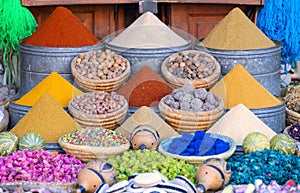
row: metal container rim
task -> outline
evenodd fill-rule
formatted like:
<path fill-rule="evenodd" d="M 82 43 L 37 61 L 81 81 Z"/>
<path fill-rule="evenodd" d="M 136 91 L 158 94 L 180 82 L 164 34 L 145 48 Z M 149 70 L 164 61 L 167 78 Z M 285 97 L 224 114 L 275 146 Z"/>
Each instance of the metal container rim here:
<path fill-rule="evenodd" d="M 195 48 L 207 50 L 207 51 L 215 54 L 226 55 L 234 56 L 243 55 L 256 55 L 261 54 L 270 53 L 271 49 L 273 51 L 281 51 L 281 42 L 276 40 L 272 40 L 276 45 L 271 47 L 265 48 L 252 49 L 242 50 L 228 50 L 222 49 L 210 48 L 200 45 L 202 39 L 195 42 Z"/>

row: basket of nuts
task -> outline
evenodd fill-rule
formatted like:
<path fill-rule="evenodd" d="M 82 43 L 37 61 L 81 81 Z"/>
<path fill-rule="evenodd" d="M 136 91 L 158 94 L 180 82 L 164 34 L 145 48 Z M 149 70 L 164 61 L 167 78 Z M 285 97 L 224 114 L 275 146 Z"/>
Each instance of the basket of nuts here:
<path fill-rule="evenodd" d="M 114 52 L 107 49 L 108 50 L 99 50 L 81 53 L 72 60 L 71 67 L 71 71 L 74 78 L 74 82 L 80 87 L 87 92 L 92 91 L 104 91 L 108 92 L 115 91 L 121 87 L 125 83 L 129 76 L 131 71 L 130 65 L 129 61 L 125 58 L 119 55 Z"/>
<path fill-rule="evenodd" d="M 198 130 L 203 130 L 205 131 L 223 115 L 224 111 L 224 104 L 222 100 L 219 96 L 210 93 L 204 88 L 196 88 L 190 84 L 186 84 L 181 88 L 177 88 L 170 94 L 166 96 L 161 99 L 158 107 L 161 115 L 165 120 L 169 124 L 177 131 L 180 133 L 184 132 L 193 133 Z"/>
<path fill-rule="evenodd" d="M 102 127 L 108 129 L 114 129 L 120 126 L 123 122 L 125 120 L 128 108 L 128 103 L 123 95 L 119 95 L 115 92 L 94 91 L 96 92 L 90 92 L 79 95 L 73 98 L 69 101 L 68 108 L 70 113 L 73 117 L 75 121 L 84 127 Z"/>
<path fill-rule="evenodd" d="M 185 84 L 192 84 L 196 88 L 204 88 L 208 89 L 212 87 L 218 80 L 221 72 L 221 68 L 219 62 L 211 55 L 207 53 L 202 51 L 192 50 L 188 50 L 184 51 L 178 52 L 171 55 L 164 60 L 161 66 L 161 70 L 163 75 L 167 82 L 171 84 L 173 87 L 177 88 L 181 87 Z"/>

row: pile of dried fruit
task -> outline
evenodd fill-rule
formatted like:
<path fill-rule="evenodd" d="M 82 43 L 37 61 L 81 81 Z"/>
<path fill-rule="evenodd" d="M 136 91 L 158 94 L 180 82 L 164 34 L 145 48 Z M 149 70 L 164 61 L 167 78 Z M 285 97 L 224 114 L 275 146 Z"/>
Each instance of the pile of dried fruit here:
<path fill-rule="evenodd" d="M 107 93 L 109 92 L 96 91 L 98 92 L 91 92 L 80 95 L 77 96 L 72 99 L 69 105 L 70 105 L 77 110 L 88 114 L 105 114 L 114 112 L 120 109 L 124 106 L 126 102 L 124 97 L 121 95 L 119 95 L 115 92 Z"/>
<path fill-rule="evenodd" d="M 86 78 L 96 80 L 102 80 L 111 79 L 115 78 L 119 76 L 127 69 L 129 64 L 127 60 L 121 56 L 110 50 L 104 50 L 106 51 L 98 50 L 94 51 L 85 53 L 80 53 L 75 60 L 75 68 L 77 73 Z"/>
<path fill-rule="evenodd" d="M 0 157 L 0 183 L 11 182 L 25 181 L 42 182 L 49 182 L 72 183 L 76 183 L 77 179 L 78 172 L 84 167 L 83 163 L 75 157 L 67 154 L 58 154 L 56 155 L 47 151 L 41 150 L 20 150 L 15 152 L 10 156 Z"/>
<path fill-rule="evenodd" d="M 164 103 L 170 107 L 174 109 L 177 109 L 189 111 L 207 111 L 212 110 L 216 108 L 220 105 L 221 101 L 220 100 L 222 99 L 217 98 L 212 94 L 208 92 L 207 91 L 206 89 L 202 88 L 195 89 L 193 85 L 191 84 L 186 84 L 181 88 L 175 89 L 171 94 L 166 96 L 164 99 Z"/>
<path fill-rule="evenodd" d="M 216 67 L 215 61 L 211 59 L 213 58 L 208 56 L 199 51 L 197 51 L 189 52 L 185 51 L 183 52 L 176 53 L 169 57 L 167 62 L 166 65 L 169 72 L 174 75 L 181 78 L 196 79 L 202 79 L 212 75 Z"/>

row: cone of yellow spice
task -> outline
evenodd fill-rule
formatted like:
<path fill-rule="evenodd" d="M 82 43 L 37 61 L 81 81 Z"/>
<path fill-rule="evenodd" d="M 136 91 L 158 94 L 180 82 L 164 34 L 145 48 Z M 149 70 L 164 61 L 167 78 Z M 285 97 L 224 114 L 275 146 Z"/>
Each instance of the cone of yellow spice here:
<path fill-rule="evenodd" d="M 52 72 L 38 84 L 23 96 L 19 99 L 14 102 L 19 105 L 29 106 L 33 106 L 43 94 L 47 93 L 51 95 L 62 107 L 68 107 L 68 102 L 74 97 L 83 93 L 75 87 L 64 78 L 56 72 Z"/>
<path fill-rule="evenodd" d="M 245 105 L 248 109 L 265 108 L 281 105 L 283 102 L 279 99 L 274 96 L 255 79 L 251 75 L 242 65 L 238 64 L 229 71 L 224 77 L 209 91 L 219 96 L 223 99 L 226 109 L 229 109 L 239 104 Z"/>
<path fill-rule="evenodd" d="M 34 105 L 10 131 L 15 134 L 19 137 L 22 137 L 25 133 L 32 132 L 36 132 L 40 134 L 45 140 L 45 142 L 57 142 L 60 137 L 77 129 L 78 129 L 78 125 L 76 123 L 73 119 L 54 98 L 50 94 L 44 93 L 40 98 Z"/>

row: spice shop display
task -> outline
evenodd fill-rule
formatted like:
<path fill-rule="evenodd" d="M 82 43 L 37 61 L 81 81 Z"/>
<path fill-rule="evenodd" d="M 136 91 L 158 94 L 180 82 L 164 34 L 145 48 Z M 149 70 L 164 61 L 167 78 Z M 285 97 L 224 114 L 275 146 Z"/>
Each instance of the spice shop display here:
<path fill-rule="evenodd" d="M 77 129 L 79 126 L 73 119 L 54 98 L 49 94 L 43 94 L 40 98 L 30 110 L 21 119 L 10 131 L 15 134 L 20 138 L 26 133 L 31 132 L 35 132 L 40 134 L 44 138 L 46 143 L 52 142 L 57 143 L 58 139 L 65 134 L 69 133 Z"/>
<path fill-rule="evenodd" d="M 146 125 L 157 131 L 159 136 L 160 136 L 160 140 L 162 140 L 169 137 L 176 136 L 179 134 L 168 124 L 156 113 L 150 108 L 145 106 L 143 106 L 139 108 L 138 109 L 133 115 L 126 119 L 126 121 L 121 125 L 116 130 L 129 139 L 136 128 L 142 127 Z"/>
<path fill-rule="evenodd" d="M 136 127 L 131 134 L 130 139 L 130 141 L 132 149 L 137 150 L 139 149 L 144 150 L 142 149 L 156 150 L 158 145 L 160 142 L 160 137 L 158 131 L 153 128 L 149 125 L 140 125 Z"/>
<path fill-rule="evenodd" d="M 129 61 L 123 57 L 110 50 L 106 49 L 107 50 L 97 50 L 85 53 L 81 53 L 72 60 L 71 68 L 72 74 L 74 77 L 75 83 L 79 86 L 84 90 L 89 91 L 105 91 L 109 92 L 111 91 L 115 91 L 121 87 L 125 82 L 129 76 L 131 71 Z"/>
<path fill-rule="evenodd" d="M 113 156 L 116 156 L 123 153 L 123 152 L 128 150 L 130 146 L 130 143 L 128 139 L 118 132 L 103 128 L 95 127 L 84 127 L 86 128 L 81 128 L 73 132 L 67 134 L 59 138 L 58 143 L 65 152 L 76 157 L 84 162 L 88 162 L 95 158 L 102 159 L 107 159 Z"/>
<path fill-rule="evenodd" d="M 244 105 L 243 104 L 239 104 L 231 109 L 218 120 L 216 121 L 214 125 L 207 130 L 207 132 L 212 133 L 224 135 L 230 137 L 235 141 L 238 146 L 242 145 L 243 141 L 248 134 L 254 132 L 260 132 L 267 136 L 270 141 L 272 137 L 276 135 L 276 132 L 274 131 L 263 122 L 255 115 Z"/>
<path fill-rule="evenodd" d="M 173 88 L 165 82 L 166 81 L 149 67 L 145 66 L 138 71 L 134 76 L 127 81 L 127 83 L 118 90 L 117 93 L 124 96 L 128 102 L 130 107 L 139 107 L 144 106 L 153 107 L 157 107 L 158 104 L 162 97 L 172 92 Z"/>
<path fill-rule="evenodd" d="M 123 123 L 124 119 L 125 120 L 128 108 L 128 104 L 126 100 L 123 96 L 113 92 L 96 91 L 94 92 L 90 92 L 82 94 L 72 98 L 69 103 L 68 108 L 70 113 L 73 117 L 75 121 L 84 127 L 103 127 L 109 129 L 114 129 Z"/>
<path fill-rule="evenodd" d="M 161 64 L 165 58 L 174 53 L 185 50 L 191 49 L 191 43 L 190 36 L 186 34 L 181 32 L 177 33 L 164 23 L 155 15 L 152 12 L 148 11 L 141 15 L 132 23 L 128 27 L 121 31 L 116 32 L 109 35 L 109 36 L 105 41 L 105 47 L 119 54 L 128 59 L 131 65 L 131 73 L 130 78 L 136 74 L 140 70 L 144 67 L 147 66 L 155 72 L 160 75 L 162 75 L 161 70 Z"/>
<path fill-rule="evenodd" d="M 184 51 L 173 54 L 165 59 L 161 65 L 161 69 L 163 76 L 170 84 L 176 88 L 181 87 L 185 84 L 193 84 L 195 88 L 204 88 L 209 89 L 217 82 L 221 72 L 221 68 L 219 63 L 214 57 L 207 53 L 201 51 L 189 50 Z"/>
<path fill-rule="evenodd" d="M 207 52 L 217 59 L 221 66 L 221 76 L 225 76 L 232 69 L 239 64 L 243 66 L 250 74 L 272 94 L 279 97 L 280 95 L 280 86 L 281 82 L 280 78 L 281 54 L 281 42 L 270 40 L 243 11 L 238 8 L 234 8 L 220 21 L 200 43 L 195 43 L 195 49 Z"/>
<path fill-rule="evenodd" d="M 201 163 L 205 160 L 212 158 L 218 158 L 226 160 L 235 152 L 236 148 L 236 144 L 233 139 L 219 134 L 210 134 L 203 131 L 197 131 L 193 134 L 187 133 L 183 133 L 179 136 L 169 138 L 162 141 L 159 146 L 159 152 L 166 156 L 170 156 L 175 158 L 184 160 L 188 163 L 197 165 Z"/>
<path fill-rule="evenodd" d="M 171 125 L 176 131 L 181 132 L 189 132 L 191 133 L 197 130 L 206 130 L 223 115 L 224 111 L 224 106 L 223 102 L 221 98 L 214 94 L 208 93 L 206 89 L 202 88 L 195 89 L 193 85 L 189 84 L 185 84 L 180 88 L 176 89 L 170 94 L 162 98 L 159 104 L 160 113 L 167 123 Z"/>
<path fill-rule="evenodd" d="M 97 38 L 79 19 L 78 16 L 74 15 L 67 7 L 57 6 L 53 11 L 42 23 L 34 34 L 20 43 L 19 51 L 20 61 L 20 93 L 22 95 L 28 92 L 53 71 L 57 72 L 73 85 L 74 81 L 71 71 L 71 65 L 72 59 L 80 53 L 95 50 L 103 49 L 104 45 Z"/>

